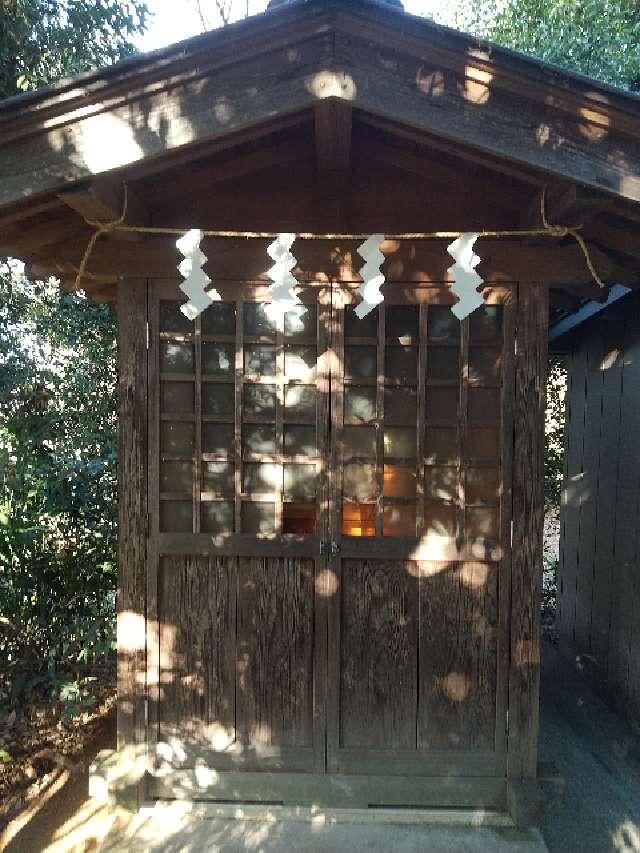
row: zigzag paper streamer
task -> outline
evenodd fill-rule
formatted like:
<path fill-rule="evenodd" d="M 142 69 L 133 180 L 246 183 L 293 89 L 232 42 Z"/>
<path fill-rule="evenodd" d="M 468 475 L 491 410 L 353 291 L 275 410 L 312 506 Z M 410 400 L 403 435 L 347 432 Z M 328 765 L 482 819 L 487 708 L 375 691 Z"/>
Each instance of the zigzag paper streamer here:
<path fill-rule="evenodd" d="M 180 285 L 180 289 L 188 296 L 188 301 L 179 308 L 185 316 L 192 321 L 214 302 L 222 300 L 220 295 L 213 287 L 209 292 L 205 288 L 211 281 L 201 268 L 207 260 L 199 245 L 203 236 L 202 231 L 198 229 L 192 229 L 176 242 L 176 248 L 185 256 L 183 261 L 178 265 L 178 269 L 185 279 Z"/>
<path fill-rule="evenodd" d="M 448 252 L 456 262 L 448 271 L 454 279 L 452 290 L 459 298 L 459 302 L 452 306 L 452 311 L 458 319 L 462 320 L 485 302 L 476 289 L 485 282 L 475 270 L 475 268 L 482 258 L 474 254 L 473 247 L 475 242 L 479 235 L 475 233 L 465 233 L 447 247 Z"/>
<path fill-rule="evenodd" d="M 264 308 L 267 315 L 275 322 L 281 322 L 283 315 L 293 306 L 301 303 L 295 292 L 298 283 L 291 271 L 297 264 L 297 260 L 290 250 L 293 243 L 296 238 L 296 234 L 288 233 L 280 233 L 277 237 L 267 248 L 267 254 L 274 260 L 274 265 L 267 271 L 267 275 L 272 279 L 273 284 L 268 287 L 273 301 Z"/>
<path fill-rule="evenodd" d="M 377 306 L 384 299 L 379 289 L 386 279 L 380 271 L 380 267 L 384 260 L 384 256 L 380 250 L 380 246 L 384 239 L 384 234 L 373 234 L 358 247 L 357 251 L 366 263 L 360 270 L 363 282 L 358 289 L 363 301 L 355 308 L 356 315 L 361 319 Z"/>

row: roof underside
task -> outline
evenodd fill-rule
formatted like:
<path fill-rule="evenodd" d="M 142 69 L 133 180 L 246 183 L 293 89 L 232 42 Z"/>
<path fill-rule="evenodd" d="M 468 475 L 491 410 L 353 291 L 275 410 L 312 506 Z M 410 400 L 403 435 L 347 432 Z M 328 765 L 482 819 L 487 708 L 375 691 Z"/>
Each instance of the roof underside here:
<path fill-rule="evenodd" d="M 230 27 L 0 105 L 0 251 L 28 259 L 38 273 L 57 273 L 71 281 L 92 230 L 84 218 L 107 219 L 120 213 L 123 179 L 129 188 L 128 223 L 185 227 L 329 231 L 472 230 L 539 225 L 540 193 L 546 186 L 549 220 L 581 225 L 599 271 L 608 282 L 635 286 L 640 255 L 640 99 L 622 93 L 375 3 L 311 0 L 286 6 Z M 92 257 L 93 289 L 97 297 L 112 298 L 114 279 L 161 255 L 159 241 L 137 235 L 115 234 L 102 238 Z M 574 242 L 541 248 L 558 304 L 568 310 L 597 293 Z M 536 241 L 529 241 L 518 251 L 532 263 Z"/>

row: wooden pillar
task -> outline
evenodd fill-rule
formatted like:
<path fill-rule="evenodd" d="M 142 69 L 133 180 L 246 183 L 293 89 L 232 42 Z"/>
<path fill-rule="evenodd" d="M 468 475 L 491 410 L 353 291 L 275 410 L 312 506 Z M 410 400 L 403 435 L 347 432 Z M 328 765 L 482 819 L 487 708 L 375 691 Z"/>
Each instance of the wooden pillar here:
<path fill-rule="evenodd" d="M 518 288 L 514 382 L 513 523 L 512 544 L 510 660 L 507 765 L 509 806 L 516 823 L 523 825 L 535 819 L 540 805 L 539 791 L 536 781 L 539 720 L 540 646 L 540 593 L 542 570 L 544 503 L 544 425 L 547 364 L 548 290 L 541 283 L 523 283 Z"/>
<path fill-rule="evenodd" d="M 139 783 L 144 771 L 146 650 L 145 645 L 147 529 L 147 280 L 120 280 L 117 301 L 119 328 L 119 450 L 118 483 L 119 502 L 117 620 L 118 658 L 117 740 L 123 773 L 118 788 L 125 794 L 118 799 L 134 807 L 139 797 Z"/>

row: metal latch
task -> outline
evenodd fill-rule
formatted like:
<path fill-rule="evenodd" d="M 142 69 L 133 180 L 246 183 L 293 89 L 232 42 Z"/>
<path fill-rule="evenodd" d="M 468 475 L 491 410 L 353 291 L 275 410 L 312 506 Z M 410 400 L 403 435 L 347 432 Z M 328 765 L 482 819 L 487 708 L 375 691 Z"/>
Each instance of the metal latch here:
<path fill-rule="evenodd" d="M 329 542 L 320 542 L 320 555 L 323 556 L 333 557 L 337 556 L 340 551 L 340 544 L 334 541 Z"/>

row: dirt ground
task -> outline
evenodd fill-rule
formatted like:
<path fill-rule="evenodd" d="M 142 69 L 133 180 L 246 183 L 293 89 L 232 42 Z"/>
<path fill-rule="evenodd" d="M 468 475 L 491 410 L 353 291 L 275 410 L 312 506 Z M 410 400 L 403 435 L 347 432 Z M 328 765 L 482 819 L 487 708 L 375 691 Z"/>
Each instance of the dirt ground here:
<path fill-rule="evenodd" d="M 547 765 L 553 764 L 564 779 L 563 794 L 558 784 L 550 785 L 546 811 L 541 829 L 550 853 L 640 853 L 640 737 L 594 693 L 574 669 L 561 660 L 553 644 L 545 640 L 543 647 L 540 759 Z M 40 795 L 27 805 L 26 810 L 6 828 L 0 839 L 0 850 L 9 853 L 81 853 L 96 851 L 108 828 L 110 819 L 105 807 L 97 805 L 87 798 L 89 763 L 99 749 L 113 747 L 115 740 L 114 721 L 112 715 L 94 743 L 73 770 L 63 768 Z"/>

